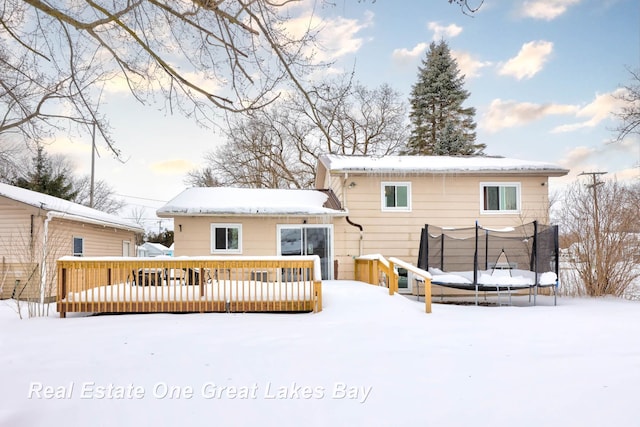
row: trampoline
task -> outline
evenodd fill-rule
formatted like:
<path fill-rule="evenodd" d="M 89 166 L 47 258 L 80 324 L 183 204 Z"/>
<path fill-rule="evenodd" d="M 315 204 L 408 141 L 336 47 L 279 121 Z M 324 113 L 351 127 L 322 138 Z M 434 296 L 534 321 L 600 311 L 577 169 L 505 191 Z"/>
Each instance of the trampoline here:
<path fill-rule="evenodd" d="M 554 306 L 557 301 L 558 273 L 559 263 L 558 230 L 557 225 L 542 225 L 535 221 L 520 226 L 499 229 L 484 227 L 476 223 L 474 227 L 458 228 L 447 228 L 426 224 L 422 230 L 419 250 L 418 267 L 428 271 L 432 276 L 431 284 L 458 289 L 474 291 L 477 305 L 479 292 L 506 292 L 511 296 L 511 291 L 529 289 L 529 295 L 535 305 L 539 288 L 546 287 L 553 288 Z"/>

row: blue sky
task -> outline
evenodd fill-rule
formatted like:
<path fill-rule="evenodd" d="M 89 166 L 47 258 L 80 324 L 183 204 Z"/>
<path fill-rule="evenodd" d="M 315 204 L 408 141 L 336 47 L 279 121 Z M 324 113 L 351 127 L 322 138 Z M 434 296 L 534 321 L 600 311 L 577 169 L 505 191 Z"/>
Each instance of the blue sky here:
<path fill-rule="evenodd" d="M 640 1 L 630 0 L 487 0 L 473 17 L 462 14 L 459 8 L 445 0 L 363 1 L 341 0 L 332 6 L 316 8 L 315 22 L 326 28 L 321 34 L 325 57 L 335 61 L 334 71 L 355 69 L 355 78 L 371 88 L 387 82 L 407 99 L 416 80 L 418 69 L 431 41 L 446 39 L 465 77 L 465 87 L 471 94 L 466 104 L 476 108 L 477 140 L 487 145 L 486 154 L 553 162 L 572 171 L 569 177 L 552 181 L 556 187 L 573 180 L 582 171 L 607 171 L 610 178 L 624 180 L 639 176 L 640 139 L 636 136 L 617 144 L 610 144 L 616 123 L 610 113 L 620 106 L 612 95 L 631 80 L 627 68 L 640 68 Z M 105 180 L 130 203 L 153 209 L 183 191 L 186 171 L 201 167 L 204 153 L 223 141 L 215 131 L 198 127 L 192 120 L 159 112 L 160 105 L 141 106 L 125 92 L 114 90 L 104 98 L 116 140 L 127 163 L 116 162 L 103 148 L 96 162 L 96 178 Z M 78 173 L 90 173 L 90 140 L 56 140 L 50 151 L 68 153 L 78 162 Z M 292 10 L 302 16 L 309 16 L 311 0 L 304 0 Z"/>

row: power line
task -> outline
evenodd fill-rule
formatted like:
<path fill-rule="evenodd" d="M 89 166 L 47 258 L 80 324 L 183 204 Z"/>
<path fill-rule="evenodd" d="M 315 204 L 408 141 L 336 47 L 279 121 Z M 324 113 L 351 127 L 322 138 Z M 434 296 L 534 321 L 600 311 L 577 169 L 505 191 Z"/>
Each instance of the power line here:
<path fill-rule="evenodd" d="M 135 196 L 126 195 L 122 194 L 118 194 L 116 193 L 115 195 L 122 197 L 132 198 L 135 199 L 151 201 L 158 202 L 166 203 L 167 201 L 168 200 L 163 200 L 147 198 Z"/>

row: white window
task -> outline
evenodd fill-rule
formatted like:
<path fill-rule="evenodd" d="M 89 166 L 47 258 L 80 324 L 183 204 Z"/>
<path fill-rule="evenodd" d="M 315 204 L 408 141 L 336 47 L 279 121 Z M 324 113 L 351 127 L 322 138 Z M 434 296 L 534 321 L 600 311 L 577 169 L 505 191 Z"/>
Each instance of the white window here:
<path fill-rule="evenodd" d="M 384 211 L 411 211 L 411 183 L 407 182 L 383 182 L 381 187 L 382 209 Z"/>
<path fill-rule="evenodd" d="M 215 224 L 211 224 L 211 253 L 242 253 L 242 248 L 241 242 L 242 240 L 242 228 L 241 224 Z"/>
<path fill-rule="evenodd" d="M 480 183 L 481 193 L 481 213 L 520 213 L 520 183 Z"/>
<path fill-rule="evenodd" d="M 75 256 L 82 257 L 84 252 L 84 245 L 83 238 L 81 237 L 73 237 L 73 256 Z"/>

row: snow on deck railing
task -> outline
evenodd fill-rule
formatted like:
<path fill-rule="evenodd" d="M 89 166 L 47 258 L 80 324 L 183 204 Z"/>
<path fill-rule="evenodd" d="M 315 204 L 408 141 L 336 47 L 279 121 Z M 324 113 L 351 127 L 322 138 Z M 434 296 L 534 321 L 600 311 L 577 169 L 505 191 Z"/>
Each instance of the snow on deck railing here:
<path fill-rule="evenodd" d="M 397 267 L 403 268 L 424 279 L 425 301 L 425 311 L 431 314 L 431 276 L 428 272 L 402 260 L 394 257 L 387 259 L 382 254 L 369 254 L 355 258 L 355 279 L 357 280 L 376 285 L 383 285 L 389 287 L 389 295 L 393 295 L 398 292 L 398 276 Z"/>
<path fill-rule="evenodd" d="M 142 258 L 118 257 L 63 257 L 58 260 L 58 280 L 57 307 L 62 318 L 67 312 L 201 312 L 218 311 L 222 312 L 289 311 L 321 311 L 322 307 L 320 260 L 318 256 L 280 256 L 250 257 L 236 256 L 232 257 L 164 257 Z"/>
<path fill-rule="evenodd" d="M 431 274 L 424 270 L 404 261 L 394 257 L 390 257 L 389 260 L 392 268 L 394 269 L 398 266 L 407 270 L 420 277 L 424 280 L 425 308 L 426 313 L 431 313 L 432 309 L 431 305 Z M 398 292 L 397 291 L 398 287 L 397 278 L 394 285 L 395 286 L 394 291 Z"/>
<path fill-rule="evenodd" d="M 389 287 L 389 283 L 392 275 L 395 273 L 391 270 L 389 262 L 380 254 L 368 254 L 355 258 L 355 280 L 375 285 Z"/>

